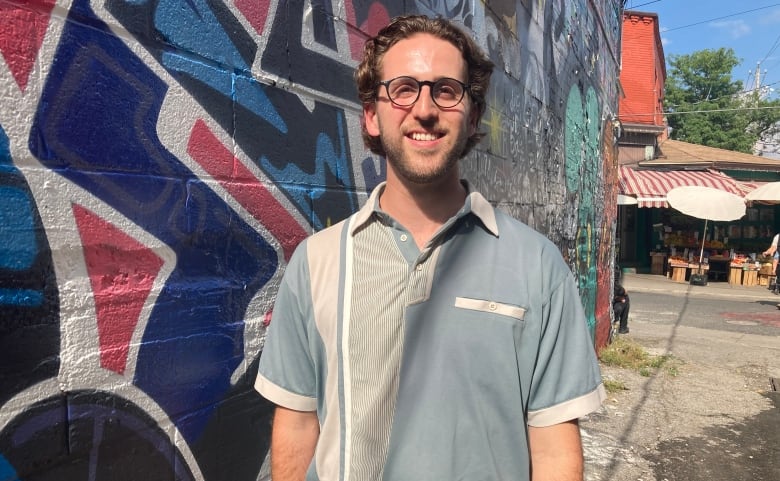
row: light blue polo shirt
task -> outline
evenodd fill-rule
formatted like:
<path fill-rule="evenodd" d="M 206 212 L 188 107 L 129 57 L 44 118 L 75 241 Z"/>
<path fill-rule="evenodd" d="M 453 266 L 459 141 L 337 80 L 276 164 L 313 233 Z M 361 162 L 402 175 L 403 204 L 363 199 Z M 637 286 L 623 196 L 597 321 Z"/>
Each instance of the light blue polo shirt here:
<path fill-rule="evenodd" d="M 530 479 L 527 426 L 548 426 L 580 417 L 598 409 L 605 396 L 596 357 L 574 279 L 555 245 L 533 229 L 492 207 L 479 193 L 470 193 L 461 212 L 448 221 L 421 251 L 407 231 L 379 209 L 380 184 L 364 207 L 345 221 L 311 236 L 301 244 L 291 259 L 279 290 L 255 388 L 270 401 L 294 410 L 317 411 L 322 432 L 306 480 L 361 481 L 379 479 L 390 481 L 514 480 Z"/>

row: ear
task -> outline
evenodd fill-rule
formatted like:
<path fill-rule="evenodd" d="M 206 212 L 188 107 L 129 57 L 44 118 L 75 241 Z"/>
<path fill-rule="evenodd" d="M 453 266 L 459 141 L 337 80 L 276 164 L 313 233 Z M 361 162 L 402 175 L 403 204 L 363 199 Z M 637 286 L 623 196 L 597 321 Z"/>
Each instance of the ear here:
<path fill-rule="evenodd" d="M 370 136 L 374 137 L 378 137 L 380 134 L 379 124 L 377 116 L 376 108 L 376 104 L 372 102 L 373 103 L 365 103 L 363 106 L 363 119 L 366 131 Z"/>

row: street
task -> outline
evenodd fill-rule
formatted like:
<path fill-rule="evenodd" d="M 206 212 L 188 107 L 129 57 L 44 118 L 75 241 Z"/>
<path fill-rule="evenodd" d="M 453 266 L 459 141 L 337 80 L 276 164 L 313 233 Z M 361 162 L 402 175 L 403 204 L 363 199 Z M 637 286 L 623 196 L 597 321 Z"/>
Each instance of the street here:
<path fill-rule="evenodd" d="M 645 376 L 628 370 L 602 366 L 603 377 L 623 383 L 627 389 L 610 395 L 600 411 L 581 421 L 586 457 L 586 480 L 591 481 L 675 481 L 690 480 L 735 481 L 780 480 L 780 393 L 773 391 L 773 379 L 780 380 L 780 311 L 776 306 L 780 299 L 765 288 L 731 289 L 724 285 L 694 286 L 674 283 L 660 276 L 635 275 L 626 277 L 625 284 L 631 297 L 630 336 L 653 355 L 670 355 L 675 366 L 674 371 L 661 368 Z"/>
<path fill-rule="evenodd" d="M 682 325 L 707 329 L 772 336 L 780 335 L 780 310 L 776 306 L 780 301 L 780 296 L 774 295 L 766 289 L 765 299 L 757 298 L 738 298 L 683 296 L 676 294 L 667 294 L 655 292 L 636 292 L 631 294 L 631 316 L 652 323 Z"/>

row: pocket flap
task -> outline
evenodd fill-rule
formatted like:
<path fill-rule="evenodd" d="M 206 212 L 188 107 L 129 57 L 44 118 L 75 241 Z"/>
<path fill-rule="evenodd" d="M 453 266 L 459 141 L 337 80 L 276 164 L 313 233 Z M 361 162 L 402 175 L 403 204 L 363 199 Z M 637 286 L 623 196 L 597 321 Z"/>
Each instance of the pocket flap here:
<path fill-rule="evenodd" d="M 526 310 L 522 307 L 486 300 L 456 297 L 455 303 L 455 307 L 479 311 L 498 314 L 511 317 L 517 319 L 522 320 Z"/>

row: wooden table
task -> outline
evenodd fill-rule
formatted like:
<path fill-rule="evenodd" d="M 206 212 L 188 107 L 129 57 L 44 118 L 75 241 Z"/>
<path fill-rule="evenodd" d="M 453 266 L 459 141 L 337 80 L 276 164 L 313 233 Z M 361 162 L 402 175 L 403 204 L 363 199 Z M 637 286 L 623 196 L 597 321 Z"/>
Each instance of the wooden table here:
<path fill-rule="evenodd" d="M 676 282 L 685 282 L 689 276 L 689 271 L 694 271 L 698 272 L 700 267 L 698 263 L 687 263 L 671 262 L 668 263 L 669 269 L 669 278 Z M 701 264 L 701 271 L 706 274 L 709 268 L 708 264 Z"/>
<path fill-rule="evenodd" d="M 650 252 L 651 260 L 651 274 L 660 275 L 664 275 L 664 270 L 663 265 L 666 258 L 666 254 L 661 252 Z"/>
<path fill-rule="evenodd" d="M 728 280 L 729 284 L 740 285 L 742 284 L 742 275 L 743 269 L 741 265 L 737 266 L 731 265 L 729 271 L 729 275 Z"/>
<path fill-rule="evenodd" d="M 753 286 L 758 285 L 758 269 L 752 269 L 743 270 L 742 277 L 742 286 Z"/>
<path fill-rule="evenodd" d="M 759 269 L 750 264 L 746 265 L 740 264 L 731 264 L 729 271 L 729 283 L 731 284 L 747 286 L 754 286 L 759 285 Z"/>
<path fill-rule="evenodd" d="M 760 286 L 769 286 L 774 284 L 775 273 L 771 262 L 763 262 L 758 274 L 758 282 Z"/>

